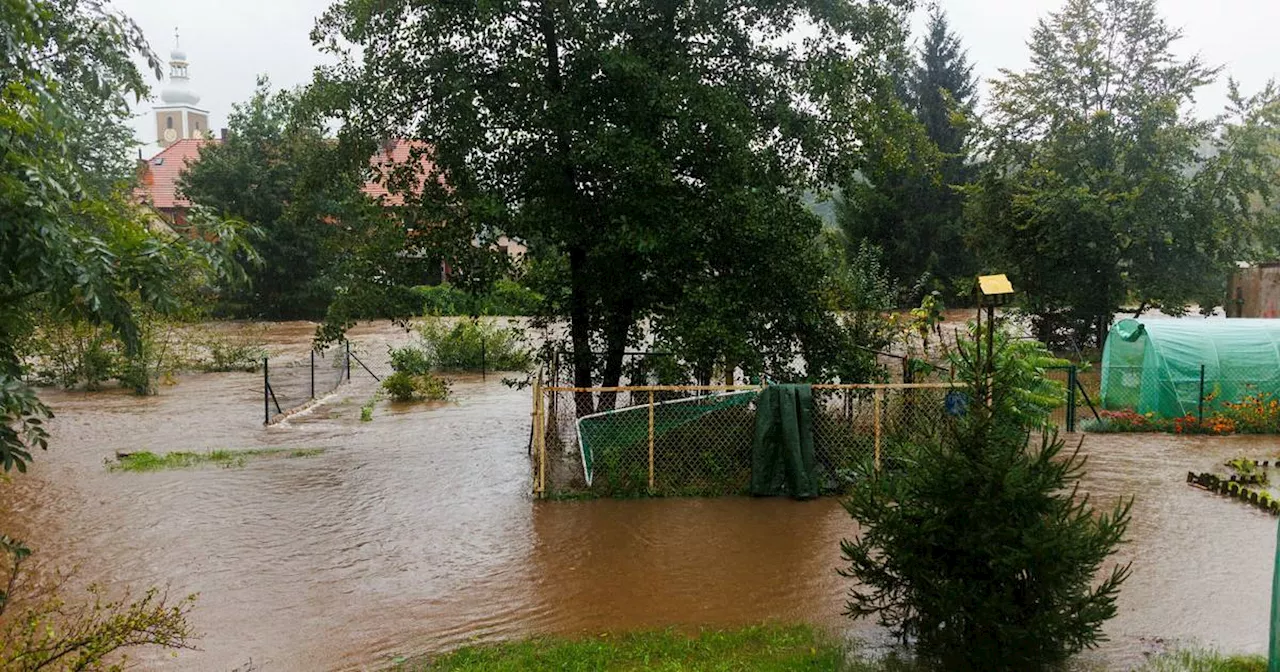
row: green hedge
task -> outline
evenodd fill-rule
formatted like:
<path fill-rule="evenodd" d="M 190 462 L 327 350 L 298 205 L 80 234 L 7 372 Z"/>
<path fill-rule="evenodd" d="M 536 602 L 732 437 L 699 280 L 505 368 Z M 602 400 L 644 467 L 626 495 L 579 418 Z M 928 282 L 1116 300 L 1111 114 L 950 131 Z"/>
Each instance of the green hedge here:
<path fill-rule="evenodd" d="M 412 291 L 420 297 L 422 313 L 427 315 L 456 316 L 480 315 L 485 316 L 525 316 L 535 314 L 543 300 L 543 296 L 512 280 L 505 279 L 498 281 L 489 293 L 477 297 L 448 284 L 415 287 Z"/>

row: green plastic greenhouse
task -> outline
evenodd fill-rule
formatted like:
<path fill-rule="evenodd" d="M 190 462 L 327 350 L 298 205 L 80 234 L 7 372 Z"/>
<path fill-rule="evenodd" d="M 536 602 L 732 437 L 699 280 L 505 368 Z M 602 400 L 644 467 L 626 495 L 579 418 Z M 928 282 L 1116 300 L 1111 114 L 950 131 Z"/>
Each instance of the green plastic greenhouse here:
<path fill-rule="evenodd" d="M 1112 327 L 1105 344 L 1102 363 L 1100 404 L 1109 410 L 1132 409 L 1139 413 L 1171 418 L 1197 413 L 1203 389 L 1205 413 L 1219 409 L 1224 402 L 1238 402 L 1249 396 L 1264 393 L 1280 397 L 1280 319 L 1188 319 L 1123 320 Z"/>

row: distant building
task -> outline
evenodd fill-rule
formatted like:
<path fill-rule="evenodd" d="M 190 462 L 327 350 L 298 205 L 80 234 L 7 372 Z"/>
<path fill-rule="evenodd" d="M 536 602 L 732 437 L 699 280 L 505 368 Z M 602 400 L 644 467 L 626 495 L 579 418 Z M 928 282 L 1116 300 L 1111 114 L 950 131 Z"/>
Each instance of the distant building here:
<path fill-rule="evenodd" d="M 159 213 L 178 231 L 187 226 L 187 215 L 192 205 L 178 190 L 181 173 L 197 161 L 204 146 L 225 140 L 227 133 L 224 128 L 216 137 L 209 131 L 209 112 L 197 106 L 201 98 L 191 87 L 187 54 L 177 47 L 171 52 L 169 80 L 161 92 L 161 104 L 154 108 L 158 152 L 148 159 L 138 159 L 138 186 L 135 191 L 135 200 Z M 421 142 L 399 139 L 386 142 L 370 160 L 370 176 L 361 191 L 387 208 L 403 207 L 405 200 L 402 194 L 389 192 L 382 179 L 383 175 L 411 161 L 414 149 L 425 147 Z M 524 257 L 527 248 L 520 243 L 503 236 L 496 247 L 518 261 Z M 422 171 L 416 188 L 420 190 L 427 171 Z M 419 158 L 426 168 L 430 168 L 429 159 Z"/>
<path fill-rule="evenodd" d="M 139 202 L 149 205 L 167 218 L 177 228 L 185 227 L 191 203 L 178 192 L 178 181 L 181 173 L 190 165 L 199 160 L 200 149 L 206 144 L 217 141 L 191 138 L 187 138 L 170 143 L 151 159 L 139 161 L 138 176 L 139 183 L 134 195 Z"/>
<path fill-rule="evenodd" d="M 1234 272 L 1230 281 L 1226 307 L 1227 316 L 1235 318 L 1280 318 L 1280 262 L 1268 262 L 1254 265 L 1242 265 Z"/>
<path fill-rule="evenodd" d="M 177 46 L 170 54 L 170 64 L 169 80 L 166 86 L 162 89 L 160 99 L 162 104 L 154 108 L 158 144 L 164 149 L 179 141 L 209 137 L 209 111 L 197 107 L 201 97 L 191 89 L 188 68 L 187 54 Z"/>

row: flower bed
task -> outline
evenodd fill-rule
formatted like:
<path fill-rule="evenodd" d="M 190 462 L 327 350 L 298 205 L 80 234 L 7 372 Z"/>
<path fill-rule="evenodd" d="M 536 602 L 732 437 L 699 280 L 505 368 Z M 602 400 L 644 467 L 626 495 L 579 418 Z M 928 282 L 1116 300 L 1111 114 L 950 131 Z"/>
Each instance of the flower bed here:
<path fill-rule="evenodd" d="M 1151 413 L 1140 414 L 1132 410 L 1108 411 L 1099 411 L 1100 420 L 1087 421 L 1082 424 L 1084 431 L 1101 432 L 1165 432 L 1179 434 L 1195 434 L 1224 435 L 1238 433 L 1267 434 L 1280 432 L 1280 399 L 1266 392 L 1248 396 L 1238 402 L 1224 402 L 1221 410 L 1213 411 L 1201 421 L 1193 414 L 1175 418 L 1160 418 Z"/>

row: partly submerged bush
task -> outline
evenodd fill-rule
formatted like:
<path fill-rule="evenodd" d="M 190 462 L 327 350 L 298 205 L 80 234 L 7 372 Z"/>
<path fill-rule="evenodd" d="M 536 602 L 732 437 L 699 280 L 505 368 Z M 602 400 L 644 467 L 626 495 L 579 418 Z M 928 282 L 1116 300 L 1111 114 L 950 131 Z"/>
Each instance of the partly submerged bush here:
<path fill-rule="evenodd" d="M 450 389 L 448 381 L 438 376 L 428 373 L 414 375 L 404 371 L 398 371 L 382 380 L 382 387 L 393 401 L 404 402 L 420 400 L 435 401 L 442 401 L 448 398 Z"/>
<path fill-rule="evenodd" d="M 239 371 L 252 372 L 258 370 L 267 354 L 261 332 L 239 332 L 227 334 L 210 332 L 201 333 L 191 340 L 201 352 L 193 358 L 193 366 L 201 371 L 210 372 L 226 372 Z"/>
<path fill-rule="evenodd" d="M 431 372 L 432 362 L 427 352 L 413 344 L 403 347 L 390 349 L 390 362 L 394 371 L 414 375 L 421 375 Z"/>
<path fill-rule="evenodd" d="M 83 387 L 89 390 L 99 389 L 103 383 L 115 377 L 122 359 L 115 339 L 109 328 L 82 320 L 45 320 L 39 325 L 33 338 L 28 342 L 29 354 L 33 359 L 33 377 L 40 383 L 54 385 L 67 389 Z"/>
<path fill-rule="evenodd" d="M 417 330 L 423 345 L 423 349 L 432 368 L 457 371 L 520 371 L 527 370 L 532 362 L 532 354 L 520 344 L 518 333 L 514 329 L 499 326 L 496 321 L 462 319 L 451 324 L 439 318 L 429 318 L 418 326 Z"/>

